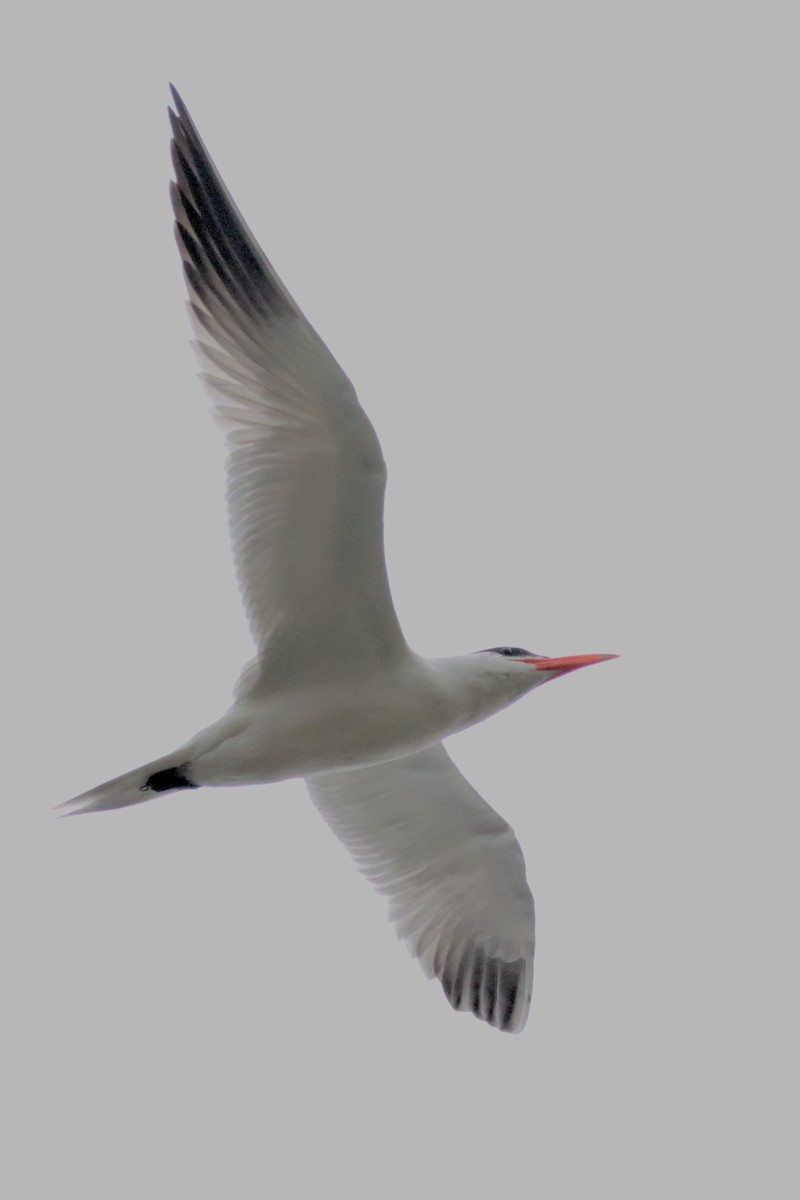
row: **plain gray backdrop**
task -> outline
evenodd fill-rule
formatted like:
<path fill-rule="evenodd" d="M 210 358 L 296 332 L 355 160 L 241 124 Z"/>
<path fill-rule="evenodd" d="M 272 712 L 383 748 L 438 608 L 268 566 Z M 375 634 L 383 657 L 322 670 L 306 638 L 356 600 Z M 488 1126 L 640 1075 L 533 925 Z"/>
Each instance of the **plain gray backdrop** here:
<path fill-rule="evenodd" d="M 791 5 L 726 3 L 416 4 L 88 4 L 17 9 L 4 46 L 4 625 L 5 733 L 2 818 L 4 1194 L 21 1197 L 382 1197 L 795 1195 L 797 1108 L 797 305 L 796 38 Z M 396 941 L 376 897 L 312 809 L 301 784 L 179 795 L 117 813 L 58 822 L 53 804 L 170 749 L 221 713 L 250 647 L 231 569 L 223 506 L 222 451 L 195 374 L 168 201 L 167 79 L 178 85 L 234 196 L 290 290 L 351 377 L 382 441 L 389 468 L 386 550 L 397 609 L 412 646 L 426 654 L 458 653 L 510 641 L 541 653 L 620 652 L 621 660 L 556 683 L 449 743 L 458 765 L 517 830 L 537 902 L 538 942 L 532 1017 L 522 1037 L 505 1037 L 452 1010 Z"/>

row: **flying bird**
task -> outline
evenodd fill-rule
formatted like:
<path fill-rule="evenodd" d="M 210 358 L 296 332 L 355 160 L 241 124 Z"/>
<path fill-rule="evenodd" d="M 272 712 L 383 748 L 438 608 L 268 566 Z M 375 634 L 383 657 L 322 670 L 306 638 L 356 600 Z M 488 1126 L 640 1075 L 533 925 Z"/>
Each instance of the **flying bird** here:
<path fill-rule="evenodd" d="M 171 197 L 193 324 L 216 419 L 226 434 L 227 501 L 236 572 L 257 654 L 241 673 L 228 712 L 177 750 L 65 802 L 69 814 L 127 807 L 180 789 L 262 783 L 304 776 L 313 802 L 367 877 L 389 900 L 391 921 L 429 977 L 437 976 L 454 1010 L 469 1011 L 500 1030 L 521 1031 L 531 1003 L 534 949 L 534 907 L 520 847 L 511 828 L 476 792 L 451 761 L 441 740 L 482 720 L 549 680 L 616 655 L 600 654 L 546 657 L 515 646 L 499 646 L 456 657 L 425 659 L 409 649 L 395 614 L 383 555 L 383 510 L 386 470 L 378 439 L 346 375 L 306 319 L 261 250 L 224 185 L 180 97 L 173 87 Z"/>

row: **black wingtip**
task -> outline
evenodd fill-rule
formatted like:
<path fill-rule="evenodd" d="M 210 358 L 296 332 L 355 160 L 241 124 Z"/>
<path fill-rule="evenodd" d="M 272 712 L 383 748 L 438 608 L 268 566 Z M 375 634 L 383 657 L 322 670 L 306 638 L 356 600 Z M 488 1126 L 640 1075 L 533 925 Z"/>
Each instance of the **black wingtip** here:
<path fill-rule="evenodd" d="M 174 173 L 177 181 L 185 180 L 191 170 L 188 162 L 179 144 L 179 139 L 181 131 L 181 127 L 176 117 L 176 122 L 173 128 L 173 138 L 170 144 L 170 155 Z"/>
<path fill-rule="evenodd" d="M 169 84 L 174 106 L 168 106 L 168 112 L 173 138 L 186 138 L 196 133 L 190 114 L 181 96 L 172 83 Z"/>
<path fill-rule="evenodd" d="M 191 233 L 197 245 L 190 257 L 207 284 L 202 295 L 212 294 L 231 314 L 236 307 L 241 339 L 249 339 L 250 349 L 258 344 L 249 328 L 253 322 L 270 322 L 273 318 L 299 316 L 296 307 L 253 237 L 226 188 L 176 88 L 169 84 L 175 108 L 168 107 L 172 136 L 170 148 L 176 186 L 169 191 L 177 224 Z M 222 333 L 220 314 L 215 310 L 210 322 L 201 320 L 204 329 L 215 339 Z M 221 293 L 228 296 L 228 303 L 221 299 Z"/>
<path fill-rule="evenodd" d="M 175 108 L 167 107 L 174 134 L 177 128 L 185 139 L 193 137 L 200 143 L 199 135 L 186 105 L 178 91 L 170 84 L 171 91 Z"/>

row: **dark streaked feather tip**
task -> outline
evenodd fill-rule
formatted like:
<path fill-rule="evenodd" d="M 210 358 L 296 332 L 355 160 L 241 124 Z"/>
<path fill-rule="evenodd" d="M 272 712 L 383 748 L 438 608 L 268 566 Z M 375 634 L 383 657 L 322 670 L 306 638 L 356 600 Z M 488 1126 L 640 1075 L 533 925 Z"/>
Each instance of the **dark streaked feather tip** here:
<path fill-rule="evenodd" d="M 462 955 L 455 968 L 445 966 L 439 978 L 445 995 L 454 1009 L 471 1011 L 478 1018 L 503 1031 L 512 1029 L 519 1000 L 523 1000 L 520 990 L 526 971 L 525 959 L 520 958 L 510 962 L 500 958 L 489 958 L 482 949 L 476 948 L 473 952 Z"/>
<path fill-rule="evenodd" d="M 170 189 L 173 210 L 183 243 L 182 256 L 189 254 L 199 274 L 208 284 L 212 275 L 217 281 L 217 297 L 222 290 L 242 311 L 242 317 L 269 321 L 270 317 L 296 315 L 292 303 L 240 215 L 209 155 L 178 92 L 170 84 L 177 111 L 168 109 L 172 133 L 171 153 L 176 183 Z M 194 246 L 187 245 L 187 236 L 192 240 Z"/>

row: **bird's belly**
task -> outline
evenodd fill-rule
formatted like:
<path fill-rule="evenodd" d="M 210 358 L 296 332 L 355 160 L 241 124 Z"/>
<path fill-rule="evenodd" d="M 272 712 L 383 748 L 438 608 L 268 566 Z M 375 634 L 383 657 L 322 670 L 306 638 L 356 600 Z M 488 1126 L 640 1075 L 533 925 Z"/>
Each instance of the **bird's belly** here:
<path fill-rule="evenodd" d="M 228 719 L 237 723 L 236 731 L 214 746 L 191 757 L 191 776 L 198 785 L 226 785 L 268 782 L 330 770 L 383 761 L 419 750 L 440 740 L 454 724 L 445 698 L 435 689 L 394 689 L 366 684 L 337 686 L 326 684 L 248 704 L 233 710 Z"/>

